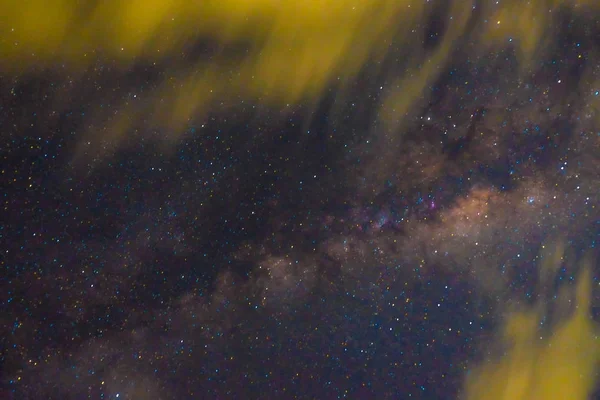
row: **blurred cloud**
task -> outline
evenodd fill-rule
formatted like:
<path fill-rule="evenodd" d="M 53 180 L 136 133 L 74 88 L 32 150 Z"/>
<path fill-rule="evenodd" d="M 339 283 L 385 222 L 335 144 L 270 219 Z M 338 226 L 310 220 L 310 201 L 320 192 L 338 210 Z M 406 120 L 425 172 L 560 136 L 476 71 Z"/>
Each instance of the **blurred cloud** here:
<path fill-rule="evenodd" d="M 582 400 L 589 398 L 595 388 L 596 378 L 596 368 L 600 360 L 600 348 L 598 342 L 598 326 L 590 317 L 591 298 L 591 265 L 588 261 L 582 267 L 575 290 L 575 307 L 570 316 L 559 321 L 547 332 L 540 327 L 543 316 L 548 312 L 547 305 L 541 302 L 529 309 L 510 314 L 505 322 L 501 339 L 502 346 L 506 349 L 502 357 L 494 361 L 489 360 L 474 370 L 468 377 L 466 383 L 466 396 L 468 400 L 482 399 L 541 400 L 563 399 Z M 548 255 L 542 268 L 547 273 L 551 273 L 559 268 L 562 260 L 563 246 L 558 245 L 554 255 Z"/>
<path fill-rule="evenodd" d="M 217 108 L 238 104 L 243 99 L 280 109 L 292 104 L 317 102 L 328 89 L 347 85 L 369 64 L 371 72 L 389 74 L 389 84 L 383 97 L 379 117 L 393 141 L 397 130 L 411 109 L 427 98 L 425 89 L 436 80 L 456 48 L 468 42 L 475 52 L 515 46 L 523 62 L 534 59 L 543 48 L 552 45 L 552 26 L 562 9 L 584 10 L 597 5 L 592 1 L 504 1 L 499 4 L 457 1 L 443 2 L 372 0 L 312 0 L 300 2 L 265 0 L 231 0 L 192 2 L 180 0 L 152 0 L 123 2 L 59 0 L 50 8 L 41 0 L 29 0 L 24 4 L 2 0 L 1 70 L 9 74 L 21 74 L 51 67 L 72 77 L 88 73 L 96 64 L 108 64 L 117 70 L 125 71 L 133 65 L 162 65 L 167 70 L 156 87 L 146 93 L 144 102 L 131 103 L 128 98 L 114 102 L 111 112 L 119 114 L 116 118 L 98 110 L 93 118 L 91 134 L 105 142 L 117 143 L 143 120 L 158 128 L 164 126 L 168 139 L 176 138 L 189 121 Z M 387 55 L 396 59 L 384 72 L 379 70 Z M 437 25 L 432 40 L 430 33 L 432 24 Z"/>

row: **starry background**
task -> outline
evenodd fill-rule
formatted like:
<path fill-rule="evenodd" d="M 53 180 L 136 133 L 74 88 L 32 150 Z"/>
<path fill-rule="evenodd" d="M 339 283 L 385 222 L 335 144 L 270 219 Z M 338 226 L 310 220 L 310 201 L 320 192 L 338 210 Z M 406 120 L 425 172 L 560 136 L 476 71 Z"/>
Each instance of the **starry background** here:
<path fill-rule="evenodd" d="M 0 397 L 9 399 L 376 398 L 461 399 L 465 380 L 477 364 L 494 355 L 493 341 L 509 308 L 542 302 L 553 310 L 539 323 L 541 334 L 561 312 L 557 287 L 573 285 L 578 269 L 561 264 L 551 285 L 540 284 L 540 255 L 549 238 L 561 236 L 567 244 L 566 260 L 573 261 L 594 248 L 599 238 L 600 86 L 598 60 L 600 29 L 594 13 L 583 15 L 560 9 L 552 44 L 523 67 L 511 35 L 500 45 L 483 50 L 465 34 L 455 41 L 445 62 L 398 125 L 383 124 L 381 104 L 407 49 L 392 47 L 381 60 L 368 61 L 343 86 L 329 81 L 315 101 L 274 105 L 258 99 L 223 97 L 221 106 L 191 117 L 177 132 L 121 105 L 146 102 L 167 75 L 173 59 L 158 63 L 136 62 L 124 69 L 101 55 L 83 74 L 70 73 L 60 59 L 50 68 L 40 66 L 23 75 L 6 69 L 0 78 L 1 176 L 0 289 Z M 437 4 L 432 18 L 420 24 L 418 46 L 432 53 L 443 44 L 447 7 Z M 178 54 L 178 66 L 213 57 L 210 43 L 200 43 Z M 132 120 L 124 138 L 98 133 L 120 112 Z M 486 19 L 473 8 L 472 20 Z M 592 316 L 599 302 L 592 296 Z"/>

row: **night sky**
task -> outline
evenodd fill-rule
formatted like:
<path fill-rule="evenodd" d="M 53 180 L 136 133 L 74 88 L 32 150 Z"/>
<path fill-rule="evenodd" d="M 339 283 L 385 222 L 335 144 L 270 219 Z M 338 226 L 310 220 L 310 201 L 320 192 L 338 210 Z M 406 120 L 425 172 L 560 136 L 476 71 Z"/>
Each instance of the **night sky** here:
<path fill-rule="evenodd" d="M 600 236 L 600 10 L 594 1 L 441 1 L 333 0 L 290 2 L 224 0 L 209 7 L 176 0 L 84 2 L 60 0 L 52 11 L 41 0 L 31 0 L 30 11 L 3 0 L 0 22 L 0 200 L 0 399 L 353 399 L 578 400 L 598 398 L 600 274 L 594 252 Z"/>

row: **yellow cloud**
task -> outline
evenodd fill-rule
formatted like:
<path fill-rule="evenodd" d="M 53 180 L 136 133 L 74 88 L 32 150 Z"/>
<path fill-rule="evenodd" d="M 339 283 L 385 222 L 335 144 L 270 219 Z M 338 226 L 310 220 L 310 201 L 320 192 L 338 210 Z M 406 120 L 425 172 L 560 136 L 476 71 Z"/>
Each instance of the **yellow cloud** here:
<path fill-rule="evenodd" d="M 596 369 L 600 360 L 600 349 L 598 337 L 598 325 L 590 318 L 591 286 L 590 265 L 585 265 L 583 271 L 579 274 L 577 286 L 575 290 L 575 309 L 570 316 L 557 323 L 546 338 L 539 328 L 539 323 L 544 313 L 544 304 L 539 304 L 528 311 L 513 313 L 505 323 L 501 343 L 509 350 L 498 360 L 488 362 L 480 366 L 466 379 L 466 400 L 584 400 L 589 398 L 596 386 Z M 562 248 L 559 246 L 553 261 L 560 263 Z"/>
<path fill-rule="evenodd" d="M 448 1 L 445 11 L 422 0 L 307 0 L 303 1 L 259 0 L 206 0 L 202 1 L 168 0 L 95 1 L 55 0 L 50 8 L 45 0 L 30 0 L 20 3 L 10 0 L 0 0 L 2 11 L 0 18 L 0 71 L 19 74 L 45 67 L 56 67 L 73 77 L 75 72 L 85 71 L 96 62 L 107 63 L 124 71 L 133 63 L 145 65 L 161 62 L 168 66 L 168 71 L 156 90 L 145 92 L 144 107 L 122 106 L 129 115 L 118 119 L 100 117 L 91 124 L 101 129 L 92 134 L 114 142 L 129 132 L 138 120 L 150 120 L 175 136 L 191 119 L 216 107 L 238 104 L 243 99 L 277 108 L 288 105 L 318 101 L 329 88 L 347 85 L 369 64 L 375 70 L 391 49 L 397 55 L 398 66 L 389 71 L 377 71 L 391 75 L 383 97 L 380 119 L 393 131 L 411 109 L 426 99 L 426 88 L 436 79 L 458 43 L 467 35 L 477 50 L 484 50 L 486 46 L 506 46 L 508 35 L 512 35 L 523 60 L 536 55 L 539 49 L 551 43 L 549 33 L 558 9 L 566 7 L 584 12 L 599 5 L 592 0 L 584 1 L 532 0 L 525 4 L 519 0 L 506 0 L 498 4 L 484 4 L 476 14 L 470 1 Z M 424 46 L 428 26 L 434 19 L 440 26 L 438 45 L 432 50 Z M 203 57 L 189 61 L 196 43 L 205 43 L 211 50 Z"/>

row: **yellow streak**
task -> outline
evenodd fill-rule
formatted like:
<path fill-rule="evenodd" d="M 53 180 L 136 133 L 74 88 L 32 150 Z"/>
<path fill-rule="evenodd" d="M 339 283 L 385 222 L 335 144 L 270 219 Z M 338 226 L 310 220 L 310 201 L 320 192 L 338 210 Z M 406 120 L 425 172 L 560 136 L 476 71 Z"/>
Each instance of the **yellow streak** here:
<path fill-rule="evenodd" d="M 151 64 L 157 62 L 169 63 L 169 73 L 179 84 L 167 79 L 154 92 L 147 92 L 146 103 L 155 102 L 145 111 L 131 108 L 141 119 L 148 119 L 149 110 L 160 109 L 153 119 L 176 134 L 192 117 L 207 111 L 221 103 L 235 102 L 243 98 L 278 108 L 286 105 L 318 101 L 329 87 L 349 84 L 368 62 L 376 66 L 392 47 L 401 57 L 399 67 L 392 71 L 380 115 L 389 132 L 395 132 L 412 108 L 426 99 L 426 89 L 438 76 L 461 37 L 468 33 L 472 42 L 480 45 L 480 50 L 507 46 L 510 34 L 524 64 L 552 42 L 550 35 L 557 9 L 567 7 L 586 12 L 600 6 L 596 1 L 552 0 L 504 0 L 497 5 L 492 2 L 482 5 L 481 19 L 472 25 L 473 9 L 470 1 L 448 0 L 448 15 L 434 17 L 445 19 L 447 27 L 434 51 L 426 50 L 422 44 L 428 19 L 432 18 L 433 6 L 421 0 L 204 0 L 200 1 L 172 0 L 89 1 L 55 0 L 50 8 L 46 0 L 0 0 L 0 32 L 0 72 L 18 74 L 31 70 L 60 65 L 60 70 L 69 73 L 84 71 L 95 62 L 109 62 L 126 70 L 132 63 Z M 181 58 L 198 41 L 212 43 L 215 53 L 190 65 Z M 129 132 L 134 120 L 127 124 L 120 119 L 114 127 L 107 121 L 93 121 L 110 131 L 112 141 Z M 164 111 L 168 98 L 170 114 Z"/>
<path fill-rule="evenodd" d="M 559 323 L 548 338 L 539 337 L 538 325 L 543 309 L 541 303 L 533 310 L 511 314 L 505 325 L 503 335 L 503 343 L 509 346 L 509 350 L 499 361 L 484 363 L 466 381 L 466 399 L 471 400 L 487 399 L 494 400 L 586 400 L 595 388 L 595 372 L 600 360 L 600 348 L 598 338 L 598 326 L 589 315 L 591 304 L 591 286 L 590 265 L 585 265 L 575 290 L 576 308 L 572 315 Z M 558 253 L 563 251 L 560 246 Z M 554 265 L 551 270 L 557 270 Z"/>

